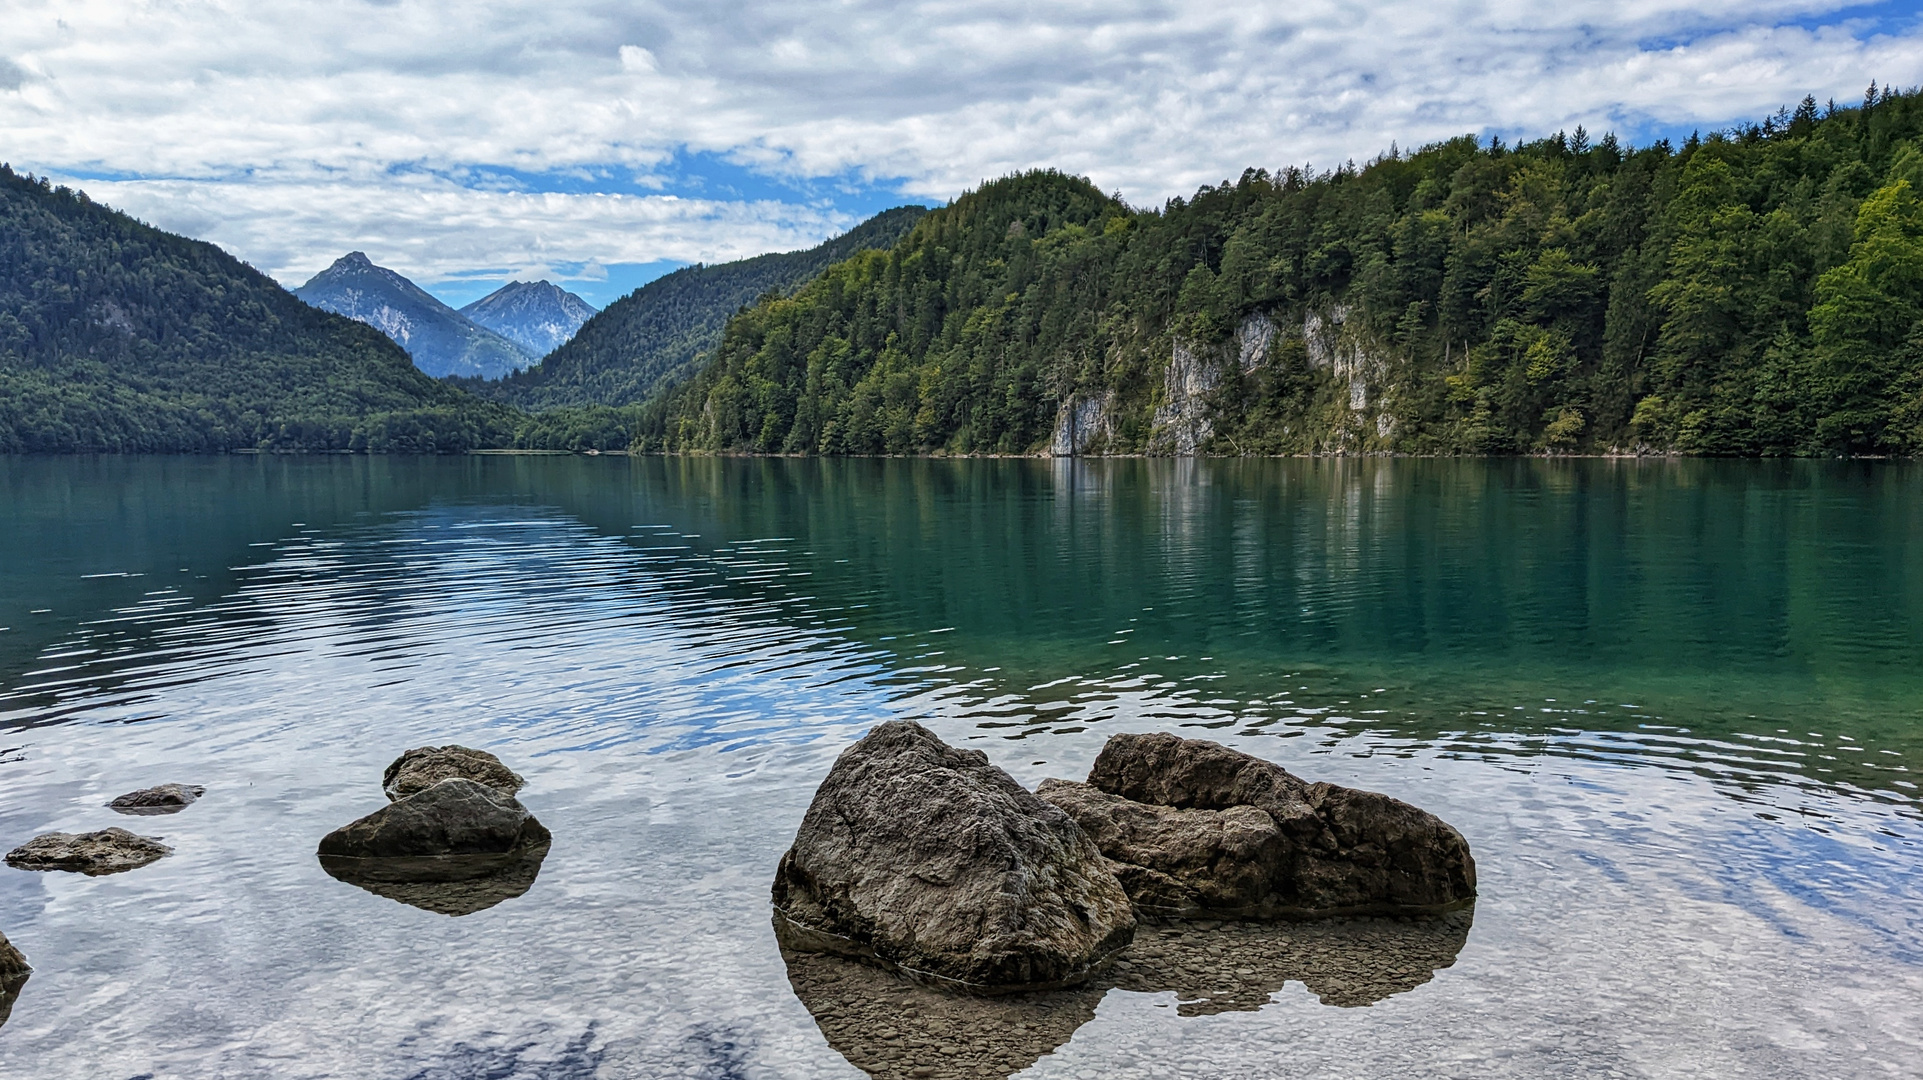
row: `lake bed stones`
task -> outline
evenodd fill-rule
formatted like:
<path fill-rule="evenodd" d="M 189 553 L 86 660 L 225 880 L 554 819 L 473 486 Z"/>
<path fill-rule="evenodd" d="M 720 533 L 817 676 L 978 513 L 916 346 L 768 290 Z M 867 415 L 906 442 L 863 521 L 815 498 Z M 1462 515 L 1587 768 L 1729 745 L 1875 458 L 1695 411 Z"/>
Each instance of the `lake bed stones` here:
<path fill-rule="evenodd" d="M 42 871 L 62 870 L 97 876 L 119 873 L 139 868 L 171 854 L 173 849 L 154 838 L 141 836 L 117 827 L 90 833 L 73 834 L 56 832 L 43 834 L 14 849 L 5 856 L 6 863 L 20 869 Z"/>
<path fill-rule="evenodd" d="M 206 793 L 203 786 L 169 783 L 124 794 L 112 800 L 107 806 L 121 814 L 150 816 L 177 813 Z"/>
<path fill-rule="evenodd" d="M 977 993 L 1007 993 L 1078 984 L 1100 970 L 1132 939 L 1136 921 L 1126 894 L 1096 847 L 1069 815 L 1023 788 L 979 751 L 951 748 L 918 723 L 893 721 L 879 725 L 841 754 L 816 793 L 791 849 L 781 858 L 772 890 L 777 934 L 783 947 L 795 952 L 832 953 L 877 961 L 916 980 Z"/>
<path fill-rule="evenodd" d="M 1046 780 L 1037 793 L 1074 817 L 1101 849 L 1139 909 L 1154 915 L 1300 918 L 1347 914 L 1439 913 L 1469 903 L 1475 896 L 1475 866 L 1467 843 L 1457 831 L 1430 813 L 1385 795 L 1303 780 L 1272 763 L 1212 742 L 1159 734 L 1115 736 L 1104 746 L 1085 783 Z"/>
<path fill-rule="evenodd" d="M 468 855 L 504 855 L 523 845 L 551 840 L 548 833 L 516 799 L 474 780 L 456 777 L 440 781 L 327 834 L 319 844 L 318 855 L 340 858 L 383 859 Z"/>
<path fill-rule="evenodd" d="M 457 745 L 424 747 L 407 750 L 384 770 L 382 785 L 390 800 L 398 800 L 427 789 L 446 779 L 461 778 L 477 782 L 513 798 L 525 784 L 525 780 L 490 753 Z"/>

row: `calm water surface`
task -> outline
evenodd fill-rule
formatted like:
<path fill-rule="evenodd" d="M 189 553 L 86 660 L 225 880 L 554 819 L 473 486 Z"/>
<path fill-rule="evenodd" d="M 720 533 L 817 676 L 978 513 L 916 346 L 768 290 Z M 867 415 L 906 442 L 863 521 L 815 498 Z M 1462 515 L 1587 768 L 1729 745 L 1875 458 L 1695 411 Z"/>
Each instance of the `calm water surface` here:
<path fill-rule="evenodd" d="M 3 459 L 0 472 L 0 848 L 45 831 L 129 826 L 175 845 L 173 857 L 117 877 L 0 871 L 0 928 L 36 966 L 0 1036 L 0 1078 L 856 1078 L 869 1020 L 792 980 L 767 923 L 769 876 L 834 755 L 879 719 L 909 716 L 987 754 L 1025 783 L 1082 775 L 1109 734 L 1158 729 L 1218 739 L 1310 777 L 1385 791 L 1438 812 L 1471 840 L 1483 890 L 1470 925 L 1404 983 L 1369 992 L 1294 968 L 1250 989 L 1126 980 L 1037 1022 L 1023 1077 L 1918 1077 L 1923 1066 L 1923 468 L 1805 463 L 802 461 L 482 457 L 458 459 Z M 460 918 L 418 909 L 328 878 L 312 854 L 321 834 L 382 804 L 380 769 L 405 747 L 454 741 L 491 748 L 531 780 L 521 796 L 556 839 L 527 893 Z M 207 785 L 205 799 L 174 817 L 119 819 L 102 805 L 116 793 L 169 780 Z M 1293 955 L 1314 970 L 1322 947 L 1307 933 Z"/>

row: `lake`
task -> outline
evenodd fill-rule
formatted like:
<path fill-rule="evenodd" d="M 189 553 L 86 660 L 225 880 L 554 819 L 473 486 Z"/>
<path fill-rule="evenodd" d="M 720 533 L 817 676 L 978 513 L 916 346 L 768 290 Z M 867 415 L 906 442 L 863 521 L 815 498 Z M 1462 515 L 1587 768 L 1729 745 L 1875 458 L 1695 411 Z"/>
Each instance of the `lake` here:
<path fill-rule="evenodd" d="M 44 831 L 125 827 L 164 838 L 176 853 L 136 871 L 98 878 L 0 868 L 0 928 L 35 965 L 0 1035 L 0 1075 L 9 1078 L 860 1078 L 857 1067 L 1033 1077 L 1916 1077 L 1923 1042 L 1923 468 L 1901 463 L 1654 461 L 1075 461 L 239 456 L 0 460 L 0 849 Z M 1030 788 L 1050 775 L 1080 780 L 1108 735 L 1152 729 L 1217 740 L 1318 779 L 1386 792 L 1437 813 L 1467 836 L 1479 865 L 1479 902 L 1454 922 L 1144 929 L 1130 972 L 1047 1001 L 960 1001 L 812 961 L 783 962 L 768 921 L 771 874 L 834 756 L 876 722 L 901 716 L 984 753 Z M 322 834 L 383 804 L 381 769 L 405 748 L 454 742 L 490 749 L 530 780 L 520 797 L 555 836 L 526 892 L 455 917 L 334 880 L 313 854 Z M 167 781 L 206 785 L 205 798 L 174 817 L 121 818 L 103 805 L 119 793 Z M 1178 970 L 1156 957 L 1178 933 L 1216 944 L 1208 962 Z"/>

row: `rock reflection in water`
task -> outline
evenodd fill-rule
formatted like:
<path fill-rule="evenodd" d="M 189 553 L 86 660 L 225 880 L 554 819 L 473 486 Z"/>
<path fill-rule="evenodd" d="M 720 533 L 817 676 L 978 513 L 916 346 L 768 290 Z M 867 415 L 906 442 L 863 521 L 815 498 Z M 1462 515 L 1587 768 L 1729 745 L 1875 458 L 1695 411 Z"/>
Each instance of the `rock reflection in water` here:
<path fill-rule="evenodd" d="M 1193 1016 L 1259 1009 L 1290 981 L 1300 982 L 1326 1006 L 1362 1007 L 1430 982 L 1437 970 L 1451 966 L 1466 941 L 1473 918 L 1473 907 L 1430 918 L 1335 919 L 1300 922 L 1177 922 L 1139 927 L 1134 945 L 1116 962 L 1105 985 L 1138 992 L 1175 992 L 1180 1016 Z"/>
<path fill-rule="evenodd" d="M 319 855 L 322 868 L 333 877 L 380 896 L 432 912 L 453 916 L 472 914 L 525 894 L 535 881 L 552 842 L 546 839 L 505 854 L 437 856 L 402 858 L 353 858 Z"/>
<path fill-rule="evenodd" d="M 783 950 L 791 985 L 834 1049 L 877 1080 L 998 1080 L 1026 1068 L 1069 1041 L 1110 989 L 1177 995 L 1177 1014 L 1184 1017 L 1260 1009 L 1290 981 L 1301 982 L 1326 1006 L 1363 1007 L 1430 982 L 1436 971 L 1453 965 L 1474 920 L 1472 907 L 1431 918 L 1336 919 L 1307 922 L 1177 922 L 1141 925 L 1135 941 L 1102 977 L 1076 990 L 979 998 L 933 989 L 858 960 Z"/>
<path fill-rule="evenodd" d="M 860 1069 L 881 1080 L 1002 1078 L 1022 1070 L 1068 1041 L 1079 1027 L 1093 1018 L 1107 987 L 1097 986 L 1037 993 L 978 997 L 930 988 L 861 961 L 823 954 L 784 952 L 790 983 L 819 1026 L 831 1047 Z"/>
<path fill-rule="evenodd" d="M 32 971 L 25 958 L 9 941 L 4 934 L 0 932 L 0 1026 L 4 1025 L 10 1016 L 12 1006 Z"/>

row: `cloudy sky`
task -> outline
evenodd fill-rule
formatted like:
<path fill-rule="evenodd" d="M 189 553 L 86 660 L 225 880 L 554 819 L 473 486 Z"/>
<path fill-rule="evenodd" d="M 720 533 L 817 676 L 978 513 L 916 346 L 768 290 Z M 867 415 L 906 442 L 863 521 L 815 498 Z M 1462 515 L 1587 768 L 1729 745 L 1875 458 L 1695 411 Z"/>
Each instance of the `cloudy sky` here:
<path fill-rule="evenodd" d="M 1849 4 L 1807 0 L 1562 0 L 1522 3 L 1445 0 L 1162 2 L 1158 0 L 710 0 L 0 0 L 0 161 L 72 183 L 157 225 L 215 241 L 291 286 L 354 248 L 459 303 L 511 278 L 552 277 L 601 305 L 668 267 L 809 245 L 885 207 L 908 201 L 938 203 L 1005 172 L 1049 165 L 1080 173 L 1140 206 L 1239 174 L 1246 166 L 1331 165 L 1466 132 L 1530 138 L 1580 124 L 1640 141 L 1762 116 L 1803 97 L 1858 101 L 1867 82 L 1923 83 L 1923 0 Z"/>

